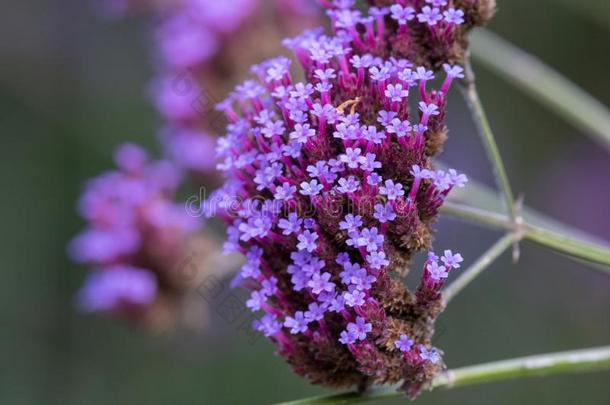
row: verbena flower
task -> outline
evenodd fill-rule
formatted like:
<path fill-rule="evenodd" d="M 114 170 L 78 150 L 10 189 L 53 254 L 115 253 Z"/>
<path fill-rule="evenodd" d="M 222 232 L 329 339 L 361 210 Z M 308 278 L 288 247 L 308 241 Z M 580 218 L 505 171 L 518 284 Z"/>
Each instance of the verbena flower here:
<path fill-rule="evenodd" d="M 446 139 L 445 115 L 447 94 L 453 80 L 461 76 L 462 68 L 446 63 L 442 85 L 438 90 L 429 85 L 435 73 L 406 59 L 389 55 L 388 38 L 394 36 L 386 20 L 399 15 L 409 24 L 416 11 L 372 9 L 370 18 L 353 8 L 353 1 L 327 2 L 335 34 L 330 37 L 315 29 L 285 42 L 302 66 L 304 81 L 297 81 L 288 68 L 291 62 L 285 58 L 272 59 L 252 67 L 259 81 L 244 81 L 219 107 L 231 122 L 217 149 L 227 181 L 206 203 L 210 215 L 219 215 L 230 225 L 226 250 L 243 252 L 248 260 L 235 280 L 253 292 L 248 307 L 263 314 L 254 326 L 270 339 L 296 372 L 315 382 L 331 386 L 359 385 L 404 380 L 404 390 L 414 397 L 443 366 L 441 352 L 431 346 L 434 320 L 443 308 L 439 293 L 450 271 L 460 265 L 462 257 L 447 250 L 440 259 L 430 252 L 419 288 L 413 293 L 394 276 L 405 274 L 412 255 L 431 248 L 431 225 L 451 188 L 464 186 L 467 179 L 453 170 L 434 170 L 431 160 Z"/>
<path fill-rule="evenodd" d="M 115 313 L 137 318 L 141 317 L 156 301 L 170 299 L 185 287 L 183 277 L 175 268 L 183 258 L 189 241 L 199 225 L 198 220 L 188 215 L 182 205 L 173 201 L 180 178 L 174 166 L 164 161 L 152 162 L 141 148 L 131 144 L 124 144 L 117 151 L 114 157 L 119 170 L 107 172 L 89 181 L 79 202 L 79 211 L 87 223 L 87 228 L 72 240 L 69 247 L 70 254 L 74 260 L 90 266 L 91 270 L 78 296 L 78 304 L 84 311 L 98 311 Z"/>

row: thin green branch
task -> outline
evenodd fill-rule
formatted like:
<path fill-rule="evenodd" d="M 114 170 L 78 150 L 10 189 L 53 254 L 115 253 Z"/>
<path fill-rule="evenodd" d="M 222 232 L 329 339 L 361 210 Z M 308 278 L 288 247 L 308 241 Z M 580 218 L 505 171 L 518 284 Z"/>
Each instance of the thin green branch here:
<path fill-rule="evenodd" d="M 445 289 L 442 294 L 445 304 L 450 301 L 489 266 L 503 253 L 512 245 L 515 239 L 514 233 L 509 233 L 500 239 L 489 249 L 474 263 L 467 269 L 453 282 L 447 287 Z"/>
<path fill-rule="evenodd" d="M 603 147 L 610 149 L 610 111 L 607 106 L 593 97 L 577 85 L 555 70 L 546 65 L 534 56 L 529 54 L 488 30 L 477 30 L 471 36 L 471 49 L 473 57 L 482 64 L 528 94 L 578 128 L 582 128 L 587 134 L 592 136 Z"/>
<path fill-rule="evenodd" d="M 502 197 L 493 189 L 471 178 L 466 187 L 462 188 L 454 189 L 449 196 L 449 200 L 453 202 L 459 202 L 475 208 L 483 209 L 487 211 L 504 213 Z M 547 229 L 549 229 L 561 234 L 566 234 L 590 243 L 604 246 L 610 246 L 610 243 L 579 229 L 566 225 L 539 212 L 527 206 L 522 206 L 520 213 L 526 222 Z M 444 167 L 440 163 L 439 166 Z"/>
<path fill-rule="evenodd" d="M 477 223 L 510 231 L 519 239 L 527 239 L 558 252 L 588 261 L 604 265 L 604 267 L 594 267 L 606 274 L 610 274 L 610 247 L 598 244 L 573 236 L 569 236 L 547 228 L 529 223 L 522 219 L 518 223 L 513 222 L 506 215 L 450 201 L 446 201 L 441 208 L 442 212 Z"/>
<path fill-rule="evenodd" d="M 497 185 L 504 195 L 505 205 L 514 223 L 518 217 L 512 190 L 508 178 L 499 150 L 476 88 L 475 81 L 475 77 L 469 59 L 464 62 L 465 76 L 461 87 L 464 97 L 469 108 L 483 143 L 494 172 Z"/>
<path fill-rule="evenodd" d="M 517 378 L 540 376 L 568 373 L 597 371 L 610 369 L 610 346 L 537 355 L 487 363 L 450 370 L 440 374 L 433 380 L 432 388 L 438 388 L 442 387 L 451 388 L 461 386 L 486 383 Z M 279 405 L 314 405 L 331 404 L 335 405 L 361 403 L 373 400 L 380 400 L 398 397 L 405 395 L 397 390 L 400 385 L 396 385 L 376 387 L 364 393 L 355 392 L 324 396 L 283 403 Z"/>

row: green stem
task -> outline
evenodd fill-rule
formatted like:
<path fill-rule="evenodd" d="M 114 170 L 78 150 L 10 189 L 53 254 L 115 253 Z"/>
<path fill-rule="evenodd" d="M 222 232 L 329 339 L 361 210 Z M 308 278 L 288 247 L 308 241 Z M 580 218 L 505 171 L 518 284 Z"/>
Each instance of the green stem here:
<path fill-rule="evenodd" d="M 509 379 L 567 373 L 596 371 L 610 369 L 610 346 L 538 355 L 487 363 L 450 370 L 440 374 L 432 381 L 432 388 L 438 388 L 443 387 L 450 388 L 467 385 L 480 384 Z M 405 395 L 398 391 L 399 384 L 395 385 L 376 387 L 364 393 L 353 392 L 333 395 L 323 396 L 283 403 L 279 405 L 294 405 L 351 404 L 398 397 Z"/>
<path fill-rule="evenodd" d="M 517 212 L 513 195 L 504 164 L 501 157 L 499 150 L 476 88 L 475 81 L 475 77 L 469 59 L 464 62 L 465 76 L 461 87 L 466 101 L 478 130 L 494 172 L 497 185 L 504 195 L 505 204 L 511 218 L 516 222 Z"/>
<path fill-rule="evenodd" d="M 610 247 L 583 240 L 574 236 L 568 236 L 553 230 L 529 223 L 520 218 L 518 222 L 514 222 L 504 214 L 489 211 L 446 200 L 441 209 L 444 213 L 485 225 L 510 231 L 519 239 L 527 239 L 564 254 L 592 262 L 601 264 L 606 266 L 595 268 L 610 275 Z"/>
<path fill-rule="evenodd" d="M 592 136 L 603 147 L 610 149 L 610 112 L 607 106 L 596 99 L 558 72 L 546 65 L 534 56 L 529 54 L 488 30 L 477 30 L 471 36 L 471 49 L 473 57 L 479 62 L 528 94 L 578 128 L 584 129 L 587 134 Z"/>
<path fill-rule="evenodd" d="M 513 233 L 509 233 L 500 239 L 473 264 L 467 269 L 453 282 L 444 290 L 442 295 L 445 303 L 446 304 L 450 301 L 500 256 L 504 252 L 512 245 L 515 240 Z"/>

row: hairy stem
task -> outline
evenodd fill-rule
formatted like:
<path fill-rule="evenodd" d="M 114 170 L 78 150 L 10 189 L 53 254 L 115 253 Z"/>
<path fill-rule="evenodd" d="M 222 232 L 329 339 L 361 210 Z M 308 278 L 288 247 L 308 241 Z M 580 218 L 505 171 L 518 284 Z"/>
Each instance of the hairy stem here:
<path fill-rule="evenodd" d="M 515 239 L 513 233 L 509 233 L 499 240 L 489 249 L 471 266 L 463 272 L 461 274 L 458 278 L 447 287 L 445 289 L 442 294 L 445 304 L 450 301 L 470 283 L 477 277 L 499 257 L 504 252 L 512 245 Z"/>
<path fill-rule="evenodd" d="M 517 211 L 511 187 L 508 178 L 505 167 L 487 117 L 483 108 L 475 83 L 475 77 L 469 59 L 464 62 L 465 76 L 461 87 L 466 101 L 478 130 L 494 172 L 497 185 L 503 193 L 506 207 L 514 223 L 517 218 Z"/>
<path fill-rule="evenodd" d="M 593 97 L 577 85 L 552 68 L 546 65 L 534 56 L 529 54 L 490 31 L 482 29 L 476 31 L 472 34 L 471 49 L 473 57 L 484 66 L 501 76 L 514 85 L 525 92 L 575 126 L 582 129 L 603 147 L 610 149 L 610 111 L 608 107 Z"/>
<path fill-rule="evenodd" d="M 451 388 L 461 386 L 486 383 L 517 378 L 540 376 L 555 374 L 605 370 L 610 369 L 610 346 L 537 355 L 487 363 L 449 370 L 440 374 L 433 380 L 432 388 L 438 388 L 442 387 Z M 353 392 L 312 398 L 284 403 L 280 405 L 293 405 L 352 404 L 398 397 L 405 394 L 397 391 L 400 384 L 376 387 L 364 393 Z"/>
<path fill-rule="evenodd" d="M 446 201 L 441 209 L 444 213 L 495 228 L 505 229 L 512 232 L 517 239 L 527 239 L 546 247 L 569 256 L 604 265 L 596 268 L 606 274 L 610 274 L 610 247 L 583 240 L 575 236 L 563 234 L 556 231 L 532 224 L 524 221 L 513 223 L 510 218 L 503 214 L 489 211 L 454 202 Z"/>

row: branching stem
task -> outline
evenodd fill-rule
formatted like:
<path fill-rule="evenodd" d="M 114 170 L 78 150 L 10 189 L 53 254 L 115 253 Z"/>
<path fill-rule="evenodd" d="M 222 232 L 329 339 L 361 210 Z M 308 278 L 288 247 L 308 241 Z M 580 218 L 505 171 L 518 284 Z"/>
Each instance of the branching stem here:
<path fill-rule="evenodd" d="M 506 207 L 513 222 L 516 222 L 518 215 L 513 194 L 508 178 L 505 167 L 487 117 L 484 110 L 476 87 L 474 73 L 468 58 L 464 63 L 465 77 L 462 83 L 462 91 L 475 123 L 493 169 L 498 187 L 503 192 Z"/>
<path fill-rule="evenodd" d="M 531 224 L 522 219 L 519 223 L 514 223 L 504 214 L 485 210 L 454 202 L 446 201 L 441 209 L 444 213 L 497 229 L 503 229 L 512 232 L 517 240 L 524 239 L 530 240 L 548 248 L 567 255 L 603 265 L 595 268 L 610 275 L 610 247 L 600 245 L 574 237 L 565 235 L 555 231 Z"/>
<path fill-rule="evenodd" d="M 504 252 L 513 244 L 515 237 L 513 233 L 509 233 L 500 239 L 473 264 L 467 269 L 453 282 L 443 291 L 443 299 L 446 305 L 450 301 L 499 257 Z"/>
<path fill-rule="evenodd" d="M 432 382 L 432 388 L 450 388 L 468 385 L 481 384 L 510 379 L 568 373 L 597 371 L 610 369 L 610 346 L 538 355 L 487 363 L 450 370 L 439 374 Z M 305 399 L 284 403 L 279 405 L 340 405 L 360 403 L 376 400 L 388 399 L 405 395 L 397 390 L 400 384 L 395 385 L 375 387 L 364 393 L 353 392 Z"/>

